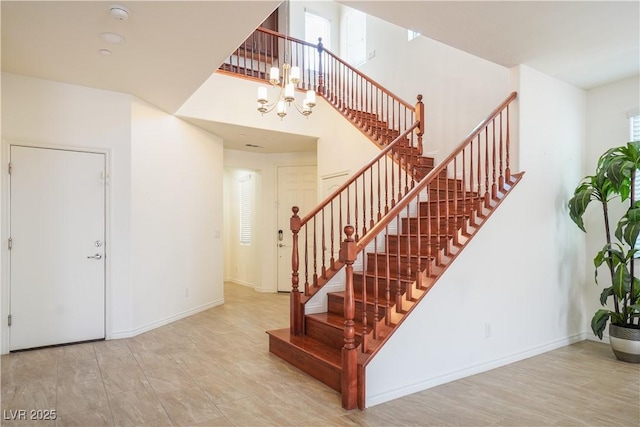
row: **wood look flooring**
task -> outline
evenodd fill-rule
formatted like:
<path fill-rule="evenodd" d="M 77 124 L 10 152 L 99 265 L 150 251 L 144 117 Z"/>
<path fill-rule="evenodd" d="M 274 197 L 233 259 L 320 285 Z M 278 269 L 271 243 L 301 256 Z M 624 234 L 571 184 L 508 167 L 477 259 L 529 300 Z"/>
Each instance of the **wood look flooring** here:
<path fill-rule="evenodd" d="M 225 287 L 225 304 L 132 338 L 2 355 L 1 378 L 3 426 L 313 426 L 579 426 L 640 426 L 640 366 L 616 361 L 607 344 L 586 341 L 500 368 L 369 408 L 363 412 L 342 410 L 339 394 L 269 353 L 266 330 L 287 327 L 289 295 L 262 294 L 245 287 L 228 283 Z M 28 418 L 31 409 L 56 410 L 58 419 L 50 421 L 7 420 L 19 410 L 25 410 Z"/>

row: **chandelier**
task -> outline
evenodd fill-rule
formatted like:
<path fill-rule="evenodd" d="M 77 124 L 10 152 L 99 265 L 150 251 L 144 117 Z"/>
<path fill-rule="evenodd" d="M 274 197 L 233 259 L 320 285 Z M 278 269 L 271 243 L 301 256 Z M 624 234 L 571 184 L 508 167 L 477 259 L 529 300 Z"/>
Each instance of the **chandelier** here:
<path fill-rule="evenodd" d="M 296 66 L 292 66 L 288 62 L 290 46 L 288 40 L 288 26 L 289 2 L 285 1 L 285 30 L 284 47 L 285 51 L 284 62 L 282 66 L 282 74 L 278 67 L 270 67 L 269 80 L 270 84 L 279 91 L 277 98 L 270 103 L 267 96 L 268 89 L 265 85 L 258 88 L 258 95 L 257 99 L 258 105 L 257 109 L 263 115 L 272 111 L 275 109 L 278 116 L 282 119 L 287 115 L 287 109 L 293 105 L 298 112 L 307 117 L 312 113 L 312 109 L 316 104 L 316 93 L 312 90 L 308 90 L 301 106 L 295 99 L 295 93 L 296 87 L 300 80 L 300 68 Z"/>

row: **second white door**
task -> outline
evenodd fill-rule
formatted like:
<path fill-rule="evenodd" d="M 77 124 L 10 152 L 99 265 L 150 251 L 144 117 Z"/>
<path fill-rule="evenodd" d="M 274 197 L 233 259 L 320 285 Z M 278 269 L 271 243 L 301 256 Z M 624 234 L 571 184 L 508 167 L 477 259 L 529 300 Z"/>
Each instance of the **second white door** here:
<path fill-rule="evenodd" d="M 317 171 L 316 166 L 287 166 L 278 168 L 278 183 L 277 187 L 278 207 L 277 219 L 279 232 L 278 245 L 278 281 L 277 285 L 278 291 L 291 291 L 292 285 L 291 279 L 292 273 L 291 257 L 292 253 L 292 234 L 290 230 L 290 220 L 293 206 L 298 206 L 300 210 L 298 214 L 301 218 L 313 209 L 317 204 Z"/>

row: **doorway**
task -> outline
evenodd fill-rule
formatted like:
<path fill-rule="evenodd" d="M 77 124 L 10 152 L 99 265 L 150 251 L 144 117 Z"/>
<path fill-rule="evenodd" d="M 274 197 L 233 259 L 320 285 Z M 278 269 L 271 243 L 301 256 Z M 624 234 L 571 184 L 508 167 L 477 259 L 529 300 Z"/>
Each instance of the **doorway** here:
<path fill-rule="evenodd" d="M 9 339 L 10 351 L 105 338 L 106 210 L 106 154 L 86 151 L 10 145 L 9 206 L 9 268 L 10 318 Z"/>
<path fill-rule="evenodd" d="M 290 219 L 292 215 L 292 207 L 297 205 L 300 209 L 298 215 L 302 218 L 317 205 L 317 166 L 279 166 L 277 173 L 277 195 L 278 259 L 277 288 L 278 292 L 291 292 L 291 276 L 292 234 L 290 230 Z"/>

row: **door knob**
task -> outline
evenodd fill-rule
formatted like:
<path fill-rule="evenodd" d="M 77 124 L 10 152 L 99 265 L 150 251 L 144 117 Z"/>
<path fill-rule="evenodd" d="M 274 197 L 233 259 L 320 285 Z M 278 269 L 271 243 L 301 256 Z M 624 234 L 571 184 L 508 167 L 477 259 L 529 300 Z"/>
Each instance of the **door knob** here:
<path fill-rule="evenodd" d="M 282 248 L 283 247 L 285 247 L 285 245 L 283 244 L 278 244 L 278 246 Z"/>
<path fill-rule="evenodd" d="M 100 254 L 96 254 L 92 256 L 87 256 L 88 259 L 98 259 L 98 260 L 102 258 L 102 255 Z"/>

